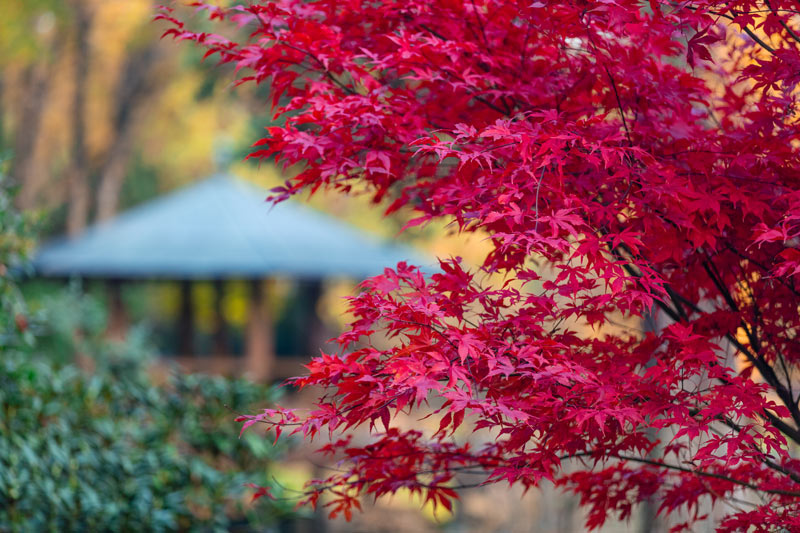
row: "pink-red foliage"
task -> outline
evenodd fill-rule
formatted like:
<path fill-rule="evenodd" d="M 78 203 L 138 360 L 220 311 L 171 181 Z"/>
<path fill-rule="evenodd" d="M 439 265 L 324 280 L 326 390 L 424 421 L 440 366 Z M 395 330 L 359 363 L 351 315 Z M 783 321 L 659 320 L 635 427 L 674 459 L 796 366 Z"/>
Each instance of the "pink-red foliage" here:
<path fill-rule="evenodd" d="M 213 18 L 251 32 L 242 43 L 191 30 L 167 8 L 161 14 L 174 38 L 193 41 L 238 70 L 240 83 L 269 84 L 276 120 L 251 156 L 303 167 L 276 195 L 278 201 L 308 188 L 368 189 L 376 201 L 389 201 L 388 213 L 405 206 L 417 212 L 410 225 L 441 219 L 489 237 L 493 249 L 477 271 L 449 258 L 431 275 L 405 263 L 365 282 L 350 304 L 355 320 L 339 339 L 340 351 L 316 357 L 295 384 L 328 390 L 310 415 L 277 409 L 246 418 L 312 437 L 320 433 L 333 436 L 323 451 L 343 460 L 337 473 L 309 485 L 309 502 L 329 490 L 331 514 L 349 514 L 361 495 L 381 496 L 406 488 L 448 508 L 467 472 L 484 472 L 480 482 L 507 482 L 531 488 L 546 478 L 577 494 L 588 509 L 588 526 L 600 526 L 609 516 L 628 517 L 638 502 L 655 500 L 664 514 L 679 511 L 687 529 L 703 514 L 701 506 L 727 500 L 721 529 L 800 530 L 800 417 L 796 374 L 800 358 L 800 173 L 797 84 L 800 79 L 800 30 L 795 30 L 798 2 L 779 0 L 648 2 L 613 0 L 564 2 L 491 0 L 276 0 L 223 9 L 199 5 Z M 438 432 L 399 429 L 395 417 L 412 410 L 431 415 Z M 345 435 L 359 425 L 370 429 L 375 439 L 367 445 L 354 445 Z M 460 426 L 484 431 L 490 438 L 470 443 Z M 382 333 L 396 340 L 388 349 L 369 342 Z M 611 327 L 620 320 L 635 327 Z"/>

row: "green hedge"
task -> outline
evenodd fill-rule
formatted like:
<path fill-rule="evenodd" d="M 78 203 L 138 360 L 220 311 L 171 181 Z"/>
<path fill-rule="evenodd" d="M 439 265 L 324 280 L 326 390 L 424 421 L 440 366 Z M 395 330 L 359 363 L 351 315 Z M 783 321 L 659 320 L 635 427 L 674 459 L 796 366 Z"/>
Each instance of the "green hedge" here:
<path fill-rule="evenodd" d="M 201 376 L 174 376 L 166 386 L 154 387 L 144 373 L 127 365 L 110 365 L 88 376 L 70 364 L 61 367 L 20 353 L 2 357 L 0 372 L 0 529 L 26 531 L 156 531 L 226 529 L 234 522 L 246 520 L 247 498 L 244 482 L 269 482 L 266 470 L 268 460 L 276 455 L 270 440 L 256 434 L 239 439 L 231 410 L 243 410 L 269 399 L 269 390 L 251 383 Z M 261 524 L 289 510 L 270 505 L 250 509 L 250 520 Z"/>

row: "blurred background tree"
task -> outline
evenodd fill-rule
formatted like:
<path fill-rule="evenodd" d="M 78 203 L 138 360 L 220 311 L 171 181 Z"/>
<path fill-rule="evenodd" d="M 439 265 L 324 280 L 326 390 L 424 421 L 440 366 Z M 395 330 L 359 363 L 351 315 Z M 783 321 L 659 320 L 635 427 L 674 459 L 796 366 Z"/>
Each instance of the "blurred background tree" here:
<path fill-rule="evenodd" d="M 250 101 L 243 90 L 234 101 L 228 88 L 220 86 L 204 66 L 198 53 L 180 51 L 170 42 L 159 40 L 159 28 L 150 22 L 156 5 L 150 0 L 104 1 L 84 0 L 47 0 L 40 2 L 12 0 L 3 3 L 0 32 L 0 141 L 13 157 L 9 176 L 20 188 L 19 207 L 43 209 L 53 212 L 47 232 L 77 234 L 92 221 L 107 219 L 125 207 L 202 176 L 214 169 L 214 145 L 219 138 L 242 139 L 249 124 L 246 108 Z"/>

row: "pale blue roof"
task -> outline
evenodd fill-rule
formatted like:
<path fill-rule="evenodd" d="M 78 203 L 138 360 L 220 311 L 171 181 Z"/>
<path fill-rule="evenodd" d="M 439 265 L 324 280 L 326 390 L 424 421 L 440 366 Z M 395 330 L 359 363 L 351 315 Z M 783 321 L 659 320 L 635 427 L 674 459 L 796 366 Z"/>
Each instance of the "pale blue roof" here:
<path fill-rule="evenodd" d="M 268 192 L 228 175 L 219 175 L 132 209 L 105 223 L 94 226 L 75 239 L 64 239 L 44 245 L 34 257 L 33 265 L 39 275 L 111 278 L 167 278 L 171 279 L 261 277 L 280 275 L 303 278 L 350 277 L 360 279 L 376 274 L 402 260 L 431 269 L 435 261 L 404 245 L 382 241 L 337 219 L 290 200 L 273 206 L 265 201 Z"/>

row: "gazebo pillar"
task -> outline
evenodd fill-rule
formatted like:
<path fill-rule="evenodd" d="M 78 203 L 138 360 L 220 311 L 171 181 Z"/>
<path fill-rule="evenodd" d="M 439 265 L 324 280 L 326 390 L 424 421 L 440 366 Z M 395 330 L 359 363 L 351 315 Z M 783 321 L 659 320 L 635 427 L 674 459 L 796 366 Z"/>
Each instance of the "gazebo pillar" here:
<path fill-rule="evenodd" d="M 178 332 L 178 356 L 191 356 L 195 354 L 194 345 L 194 309 L 192 299 L 192 282 L 189 280 L 180 280 L 180 302 Z"/>
<path fill-rule="evenodd" d="M 300 291 L 303 296 L 307 306 L 305 320 L 307 333 L 303 347 L 303 353 L 300 355 L 315 357 L 319 355 L 319 351 L 325 346 L 326 340 L 330 337 L 327 333 L 325 325 L 318 313 L 318 308 L 323 292 L 323 284 L 321 280 L 316 279 L 301 282 Z"/>
<path fill-rule="evenodd" d="M 213 355 L 220 356 L 229 355 L 228 336 L 228 329 L 224 311 L 224 298 L 225 284 L 223 279 L 218 278 L 213 281 L 214 293 L 214 301 L 213 305 L 214 319 L 213 344 Z"/>
<path fill-rule="evenodd" d="M 258 381 L 267 381 L 272 377 L 276 362 L 273 323 L 264 298 L 264 282 L 258 278 L 250 281 L 250 296 L 246 334 L 245 357 L 244 366 L 245 374 L 252 379 Z"/>
<path fill-rule="evenodd" d="M 122 290 L 121 292 L 122 281 L 118 279 L 109 279 L 106 284 L 108 299 L 108 308 L 109 312 L 108 319 L 108 324 L 106 332 L 106 336 L 110 339 L 120 341 L 124 339 L 126 335 L 128 327 L 128 318 L 122 298 Z"/>

